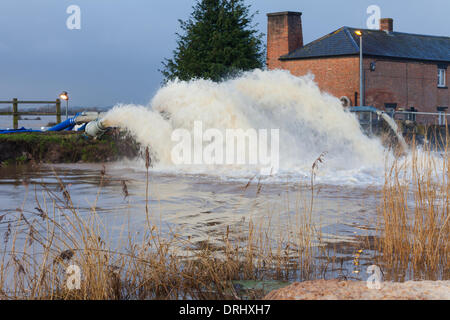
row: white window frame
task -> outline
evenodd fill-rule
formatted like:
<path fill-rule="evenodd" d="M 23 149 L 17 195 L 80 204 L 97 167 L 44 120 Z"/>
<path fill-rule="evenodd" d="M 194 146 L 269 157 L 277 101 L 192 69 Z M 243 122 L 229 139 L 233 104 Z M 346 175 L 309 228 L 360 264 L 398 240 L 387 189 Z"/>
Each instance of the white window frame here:
<path fill-rule="evenodd" d="M 438 68 L 438 87 L 442 88 L 446 87 L 446 69 L 442 68 Z"/>

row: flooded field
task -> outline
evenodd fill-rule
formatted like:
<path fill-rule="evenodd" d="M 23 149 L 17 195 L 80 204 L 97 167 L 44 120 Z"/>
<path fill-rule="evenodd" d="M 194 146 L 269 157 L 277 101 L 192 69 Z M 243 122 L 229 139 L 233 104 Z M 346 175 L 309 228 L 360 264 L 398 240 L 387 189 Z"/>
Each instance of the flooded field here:
<path fill-rule="evenodd" d="M 19 119 L 18 126 L 19 128 L 23 127 L 27 129 L 41 130 L 42 127 L 45 127 L 49 124 L 56 124 L 56 116 L 50 116 L 46 115 L 36 116 L 26 115 L 28 116 L 23 116 Z M 12 116 L 0 116 L 0 129 L 13 129 L 13 120 Z M 60 117 L 63 122 L 65 119 L 65 115 Z"/>
<path fill-rule="evenodd" d="M 234 230 L 247 228 L 249 220 L 255 222 L 271 218 L 281 227 L 309 205 L 310 191 L 306 183 L 287 178 L 285 182 L 271 183 L 255 179 L 247 186 L 248 182 L 228 180 L 206 175 L 172 174 L 155 171 L 150 173 L 149 186 L 149 203 L 150 219 L 153 224 L 161 226 L 163 231 L 175 230 L 199 246 L 223 246 L 223 235 L 227 228 Z M 47 188 L 56 194 L 61 194 L 61 187 L 57 177 L 63 181 L 74 205 L 82 217 L 87 219 L 94 208 L 109 232 L 109 236 L 112 241 L 117 241 L 124 237 L 124 230 L 136 233 L 143 232 L 146 226 L 145 199 L 146 180 L 145 171 L 136 167 L 139 163 L 134 163 L 134 167 L 127 167 L 122 162 L 105 166 L 106 174 L 102 180 L 101 173 L 103 166 L 89 164 L 26 166 L 0 169 L 0 197 L 3 219 L 0 223 L 0 237 L 3 237 L 9 223 L 19 216 L 22 211 L 28 214 L 36 211 L 36 201 L 42 203 L 49 197 L 42 192 Z M 333 247 L 334 243 L 339 247 L 346 262 L 351 262 L 354 251 L 355 242 L 359 237 L 373 234 L 376 211 L 377 187 L 362 187 L 318 185 L 315 197 L 313 220 L 321 229 L 323 240 Z M 347 272 L 351 275 L 354 266 L 349 263 Z M 272 239 L 275 243 L 278 233 L 274 233 Z M 127 196 L 123 192 L 124 182 L 127 189 Z"/>
<path fill-rule="evenodd" d="M 0 167 L 0 237 L 4 239 L 0 268 L 0 288 L 12 293 L 8 297 L 40 297 L 87 299 L 213 299 L 262 298 L 267 291 L 294 281 L 321 279 L 367 280 L 369 267 L 375 264 L 386 281 L 444 280 L 449 277 L 449 169 L 448 144 L 438 147 L 429 142 L 421 146 L 400 144 L 395 151 L 384 145 L 380 138 L 365 136 L 354 114 L 343 109 L 338 99 L 320 91 L 311 77 L 295 77 L 283 71 L 262 71 L 258 70 L 218 84 L 210 81 L 171 82 L 159 90 L 148 106 L 117 105 L 92 124 L 89 139 L 100 139 L 106 127 L 115 127 L 127 132 L 141 147 L 141 157 L 105 164 L 35 164 Z M 84 278 L 79 291 L 68 290 L 64 283 L 68 266 L 79 268 Z M 235 144 L 234 138 L 224 141 L 230 129 L 250 133 Z M 255 148 L 256 133 L 271 131 L 270 149 L 265 138 Z"/>

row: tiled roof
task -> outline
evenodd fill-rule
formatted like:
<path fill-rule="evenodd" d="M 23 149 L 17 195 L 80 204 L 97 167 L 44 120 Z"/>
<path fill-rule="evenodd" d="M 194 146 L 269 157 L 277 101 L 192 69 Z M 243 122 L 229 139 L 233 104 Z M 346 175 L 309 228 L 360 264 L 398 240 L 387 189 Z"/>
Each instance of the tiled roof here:
<path fill-rule="evenodd" d="M 363 35 L 363 54 L 366 55 L 405 59 L 409 59 L 429 61 L 450 62 L 450 37 L 421 35 L 396 32 L 388 32 L 377 30 L 366 30 L 362 29 Z M 297 59 L 346 55 L 354 55 L 359 54 L 359 37 L 355 34 L 356 28 L 347 27 L 343 27 L 290 53 L 281 57 L 281 60 Z"/>

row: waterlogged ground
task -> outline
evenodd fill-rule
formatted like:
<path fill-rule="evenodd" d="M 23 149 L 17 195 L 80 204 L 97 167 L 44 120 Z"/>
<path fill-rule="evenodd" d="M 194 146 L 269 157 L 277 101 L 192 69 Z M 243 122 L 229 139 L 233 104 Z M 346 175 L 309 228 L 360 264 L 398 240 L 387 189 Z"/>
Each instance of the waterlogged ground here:
<path fill-rule="evenodd" d="M 49 124 L 53 124 L 56 123 L 56 116 L 51 116 L 43 115 L 39 116 L 25 115 L 20 118 L 18 124 L 19 128 L 23 127 L 29 129 L 39 130 L 43 127 L 45 127 Z M 13 120 L 12 116 L 0 116 L 0 129 L 13 129 Z M 61 118 L 62 122 L 66 119 L 64 114 Z"/>
<path fill-rule="evenodd" d="M 200 248 L 207 244 L 220 247 L 227 228 L 236 236 L 246 233 L 249 221 L 266 223 L 271 220 L 271 225 L 281 229 L 297 216 L 304 213 L 306 205 L 310 203 L 311 193 L 307 180 L 286 176 L 283 181 L 269 182 L 255 178 L 249 182 L 248 178 L 230 179 L 202 174 L 194 175 L 150 171 L 149 182 L 149 211 L 152 224 L 158 225 L 163 233 L 171 231 L 189 239 Z M 20 215 L 20 208 L 26 215 L 36 211 L 36 200 L 43 207 L 47 206 L 48 212 L 53 212 L 51 200 L 43 194 L 44 186 L 60 197 L 62 193 L 57 176 L 65 183 L 75 207 L 84 218 L 91 216 L 94 207 L 105 228 L 105 236 L 112 245 L 130 234 L 138 235 L 146 225 L 145 201 L 146 179 L 145 171 L 136 164 L 112 163 L 105 167 L 105 175 L 100 188 L 102 165 L 75 164 L 33 167 L 29 166 L 0 168 L 0 201 L 1 205 L 0 238 L 4 237 L 8 224 Z M 327 267 L 326 277 L 333 278 L 344 276 L 366 280 L 365 267 L 371 262 L 365 259 L 373 256 L 369 251 L 359 254 L 358 266 L 354 261 L 359 246 L 357 240 L 374 234 L 378 186 L 362 186 L 317 184 L 315 188 L 313 220 L 320 228 L 328 257 L 335 256 L 334 266 Z M 281 233 L 275 232 L 271 236 L 275 242 Z M 318 261 L 324 260 L 325 256 L 317 256 Z"/>
<path fill-rule="evenodd" d="M 179 81 L 171 82 L 159 90 L 147 106 L 117 105 L 102 118 L 102 124 L 128 131 L 142 147 L 148 147 L 157 167 L 149 172 L 149 222 L 163 234 L 175 233 L 194 244 L 191 250 L 224 246 L 223 238 L 229 231 L 232 239 L 244 240 L 249 234 L 249 223 L 270 225 L 271 229 L 262 235 L 269 238 L 274 246 L 296 233 L 293 229 L 297 217 L 302 216 L 313 202 L 312 221 L 320 233 L 320 249 L 315 252 L 317 273 L 313 277 L 329 279 L 340 278 L 366 280 L 366 266 L 376 263 L 377 253 L 373 251 L 379 193 L 385 178 L 385 169 L 396 157 L 382 145 L 381 140 L 364 135 L 354 114 L 345 111 L 338 99 L 320 91 L 311 76 L 295 77 L 284 71 L 266 71 L 256 70 L 218 84 L 207 80 Z M 146 211 L 146 174 L 143 161 L 108 163 L 102 180 L 102 166 L 81 164 L 12 168 L 0 168 L 0 236 L 4 237 L 9 225 L 22 213 L 36 218 L 36 201 L 51 214 L 53 202 L 43 192 L 45 188 L 59 197 L 64 197 L 56 176 L 62 179 L 75 207 L 83 219 L 96 218 L 102 225 L 102 238 L 111 243 L 110 248 L 124 249 L 122 239 L 142 235 L 147 226 Z M 184 129 L 193 133 L 193 124 L 201 120 L 204 130 L 213 128 L 222 132 L 228 129 L 280 129 L 279 164 L 280 171 L 270 178 L 256 176 L 252 168 L 240 167 L 174 166 L 171 158 L 175 143 L 171 138 L 174 129 Z M 320 165 L 316 172 L 313 201 L 311 195 L 311 171 L 313 163 Z M 441 154 L 431 161 L 439 168 L 445 168 Z M 19 122 L 19 126 L 32 127 L 40 124 L 28 120 Z M 396 279 L 409 280 L 401 271 L 393 271 Z M 400 172 L 398 178 L 407 184 L 412 178 Z M 407 155 L 405 167 L 411 166 L 411 156 Z M 289 281 L 303 280 L 293 275 Z M 292 262 L 287 252 L 285 261 Z M 239 286 L 246 287 L 249 283 L 243 282 Z M 279 249 L 279 257 L 286 248 Z"/>

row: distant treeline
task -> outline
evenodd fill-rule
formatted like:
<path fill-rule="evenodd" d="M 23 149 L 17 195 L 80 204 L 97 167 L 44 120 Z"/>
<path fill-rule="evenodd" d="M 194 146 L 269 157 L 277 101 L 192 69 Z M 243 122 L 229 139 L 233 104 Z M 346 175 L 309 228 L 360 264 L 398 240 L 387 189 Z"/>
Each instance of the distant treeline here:
<path fill-rule="evenodd" d="M 24 104 L 19 106 L 19 112 L 23 111 L 32 112 L 55 112 L 55 105 L 35 105 L 37 106 L 32 105 L 28 106 Z M 96 106 L 92 107 L 80 106 L 69 106 L 69 114 L 73 115 L 74 114 L 85 111 L 92 111 L 103 112 L 109 110 L 114 106 Z M 8 105 L 0 107 L 0 112 L 12 112 L 12 105 Z M 65 105 L 62 103 L 61 108 L 62 113 L 65 114 Z"/>

